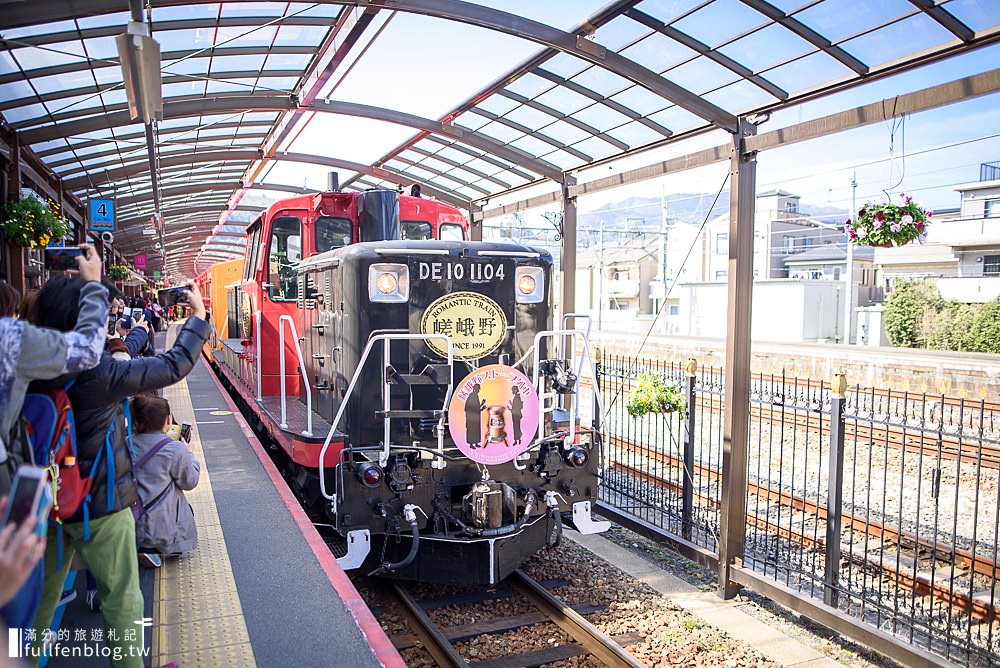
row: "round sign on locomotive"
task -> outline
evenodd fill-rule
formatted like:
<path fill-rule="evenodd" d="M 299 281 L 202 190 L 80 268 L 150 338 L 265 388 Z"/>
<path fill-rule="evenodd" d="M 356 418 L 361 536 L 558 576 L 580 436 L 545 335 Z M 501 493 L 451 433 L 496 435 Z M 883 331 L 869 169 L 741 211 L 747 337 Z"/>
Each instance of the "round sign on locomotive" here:
<path fill-rule="evenodd" d="M 348 547 L 338 558 L 342 567 L 382 576 L 444 583 L 495 584 L 538 550 L 558 542 L 563 520 L 586 532 L 602 531 L 608 524 L 591 520 L 590 503 L 596 499 L 602 443 L 579 398 L 580 353 L 589 362 L 585 332 L 558 325 L 552 302 L 553 259 L 546 251 L 514 244 L 470 240 L 470 226 L 461 211 L 442 202 L 378 188 L 362 192 L 337 191 L 276 201 L 247 228 L 247 251 L 236 281 L 210 270 L 198 280 L 218 288 L 210 310 L 219 336 L 211 345 L 216 369 L 272 444 L 302 504 L 327 517 Z"/>

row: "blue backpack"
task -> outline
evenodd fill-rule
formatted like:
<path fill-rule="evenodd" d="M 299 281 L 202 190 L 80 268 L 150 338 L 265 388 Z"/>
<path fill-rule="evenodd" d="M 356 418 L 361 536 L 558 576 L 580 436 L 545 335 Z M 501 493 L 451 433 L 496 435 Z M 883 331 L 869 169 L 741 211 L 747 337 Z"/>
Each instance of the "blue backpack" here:
<path fill-rule="evenodd" d="M 84 474 L 78 462 L 75 421 L 68 392 L 74 380 L 64 386 L 42 393 L 31 393 L 25 396 L 22 417 L 37 465 L 48 467 L 53 484 L 54 503 L 51 518 L 57 524 L 58 542 L 58 564 L 61 568 L 63 551 L 62 522 L 76 514 L 83 507 L 84 541 L 90 540 L 90 509 L 92 501 L 91 493 L 94 477 L 103 457 L 107 457 L 107 512 L 113 510 L 116 478 L 113 440 L 115 421 L 110 424 L 104 440 L 104 445 L 99 451 L 88 473 Z M 127 398 L 122 403 L 126 425 L 129 447 L 133 453 L 132 425 Z"/>

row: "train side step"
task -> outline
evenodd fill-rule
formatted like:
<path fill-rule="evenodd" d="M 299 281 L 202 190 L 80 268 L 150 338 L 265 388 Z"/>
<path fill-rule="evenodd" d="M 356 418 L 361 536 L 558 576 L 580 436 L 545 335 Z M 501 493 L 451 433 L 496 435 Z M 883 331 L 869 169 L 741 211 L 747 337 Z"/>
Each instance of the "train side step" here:
<path fill-rule="evenodd" d="M 428 418 L 439 419 L 445 412 L 441 410 L 380 410 L 375 413 L 377 417 L 385 419 L 419 419 Z"/>
<path fill-rule="evenodd" d="M 450 367 L 446 364 L 429 364 L 420 374 L 404 374 L 400 373 L 391 365 L 386 365 L 386 378 L 390 384 L 419 385 L 448 385 L 450 380 Z"/>

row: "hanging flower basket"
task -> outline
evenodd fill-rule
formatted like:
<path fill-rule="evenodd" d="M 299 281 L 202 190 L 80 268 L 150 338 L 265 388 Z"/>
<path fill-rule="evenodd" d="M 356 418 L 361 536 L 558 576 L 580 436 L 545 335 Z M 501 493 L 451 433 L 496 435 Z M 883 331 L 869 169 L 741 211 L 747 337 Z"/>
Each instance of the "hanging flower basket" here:
<path fill-rule="evenodd" d="M 682 412 L 685 408 L 685 402 L 684 397 L 680 389 L 674 385 L 668 385 L 661 376 L 649 373 L 641 373 L 638 378 L 636 386 L 632 390 L 631 395 L 626 405 L 629 415 L 634 418 L 653 413 L 665 413 Z"/>
<path fill-rule="evenodd" d="M 126 265 L 118 264 L 110 266 L 107 270 L 106 274 L 108 278 L 117 281 L 121 281 L 127 279 L 130 274 L 129 269 Z"/>
<path fill-rule="evenodd" d="M 62 218 L 58 203 L 52 201 L 44 202 L 35 197 L 28 196 L 8 204 L 2 209 L 3 215 L 2 232 L 5 239 L 13 245 L 26 248 L 46 247 L 50 242 L 62 239 L 70 233 L 70 225 Z"/>
<path fill-rule="evenodd" d="M 926 238 L 932 212 L 926 211 L 909 196 L 902 192 L 899 196 L 900 203 L 865 203 L 858 212 L 857 221 L 847 220 L 845 224 L 845 233 L 852 243 L 877 247 L 903 246 L 916 240 L 923 244 Z"/>

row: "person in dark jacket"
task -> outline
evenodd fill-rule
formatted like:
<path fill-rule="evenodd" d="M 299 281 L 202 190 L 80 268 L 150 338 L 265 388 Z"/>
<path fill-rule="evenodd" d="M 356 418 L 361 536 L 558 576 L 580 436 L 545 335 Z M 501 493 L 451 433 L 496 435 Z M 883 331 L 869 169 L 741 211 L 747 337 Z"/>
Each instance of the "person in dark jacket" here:
<path fill-rule="evenodd" d="M 192 282 L 189 286 L 192 316 L 178 334 L 174 347 L 154 357 L 120 361 L 105 353 L 96 367 L 79 375 L 69 392 L 75 415 L 78 461 L 82 471 L 90 471 L 98 460 L 90 493 L 89 521 L 84 520 L 83 509 L 63 524 L 63 553 L 60 565 L 57 540 L 48 540 L 45 558 L 45 579 L 42 601 L 35 619 L 36 637 L 40 638 L 44 629 L 49 628 L 75 552 L 79 551 L 97 581 L 106 628 L 116 630 L 117 640 L 109 643 L 113 656 L 121 656 L 121 661 L 111 661 L 114 667 L 142 667 L 141 636 L 133 633 L 134 621 L 143 617 L 143 603 L 139 583 L 134 518 L 130 508 L 139 498 L 132 469 L 132 460 L 122 401 L 138 393 L 167 387 L 184 378 L 193 368 L 210 331 L 200 293 Z M 50 292 L 43 288 L 38 301 L 39 324 L 64 331 L 74 325 L 77 284 L 68 281 Z"/>

